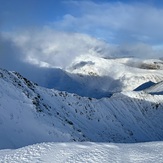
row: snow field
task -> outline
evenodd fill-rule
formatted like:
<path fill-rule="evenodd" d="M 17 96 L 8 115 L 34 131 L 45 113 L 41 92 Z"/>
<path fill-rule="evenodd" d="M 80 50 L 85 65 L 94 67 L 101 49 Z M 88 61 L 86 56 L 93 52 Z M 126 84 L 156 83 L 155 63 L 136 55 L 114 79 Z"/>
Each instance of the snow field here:
<path fill-rule="evenodd" d="M 82 162 L 89 163 L 109 163 L 107 162 L 116 163 L 154 163 L 152 162 L 163 163 L 163 142 L 138 143 L 136 144 L 126 144 L 104 143 L 98 143 L 85 142 L 81 143 L 45 143 L 37 144 L 13 150 L 0 150 L 0 163 L 7 163 L 84 163 Z"/>

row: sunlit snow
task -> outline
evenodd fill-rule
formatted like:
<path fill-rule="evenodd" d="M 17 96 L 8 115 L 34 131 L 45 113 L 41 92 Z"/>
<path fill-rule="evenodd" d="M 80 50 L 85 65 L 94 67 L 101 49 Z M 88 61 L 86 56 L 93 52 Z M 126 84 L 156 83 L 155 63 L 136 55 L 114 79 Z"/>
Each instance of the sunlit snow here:
<path fill-rule="evenodd" d="M 40 162 L 49 163 L 85 163 L 112 163 L 149 163 L 153 162 L 162 163 L 163 161 L 163 142 L 140 143 L 136 144 L 125 144 L 103 143 L 98 143 L 85 142 L 81 143 L 45 143 L 29 146 L 14 150 L 0 150 L 0 162 L 19 163 L 42 163 Z"/>

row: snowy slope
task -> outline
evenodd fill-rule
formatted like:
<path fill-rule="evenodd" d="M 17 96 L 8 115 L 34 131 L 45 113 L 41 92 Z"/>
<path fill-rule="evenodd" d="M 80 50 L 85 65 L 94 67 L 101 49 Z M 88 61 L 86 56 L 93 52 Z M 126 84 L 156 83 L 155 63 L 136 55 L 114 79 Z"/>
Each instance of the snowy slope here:
<path fill-rule="evenodd" d="M 115 58 L 111 59 L 103 58 L 99 56 L 85 55 L 86 56 L 81 56 L 77 58 L 67 70 L 68 71 L 74 74 L 79 74 L 85 76 L 91 76 L 94 78 L 90 81 L 85 81 L 88 83 L 92 83 L 98 87 L 105 91 L 110 91 L 112 92 L 133 90 L 143 83 L 150 81 L 156 83 L 163 80 L 163 61 L 159 60 L 149 59 L 151 60 L 144 60 L 132 58 Z M 78 81 L 78 82 L 82 81 L 82 78 L 80 78 Z"/>
<path fill-rule="evenodd" d="M 0 70 L 0 132 L 1 130 L 0 139 L 0 148 L 16 148 L 31 144 L 51 141 L 56 142 L 79 141 L 110 142 L 133 142 L 154 141 L 163 140 L 163 108 L 163 96 L 159 95 L 153 95 L 142 92 L 129 92 L 115 93 L 109 98 L 95 99 L 91 98 L 81 97 L 75 94 L 71 94 L 64 92 L 57 91 L 53 89 L 47 89 L 36 85 L 31 82 L 17 73 L 9 72 L 5 70 Z"/>
<path fill-rule="evenodd" d="M 100 56 L 96 55 L 88 55 L 87 54 L 76 57 L 69 66 L 64 69 L 54 68 L 32 68 L 31 73 L 28 74 L 24 74 L 26 77 L 44 87 L 58 89 L 56 90 L 64 91 L 77 94 L 81 96 L 91 97 L 95 98 L 110 97 L 113 93 L 117 92 L 126 91 L 130 91 L 135 89 L 144 83 L 151 81 L 151 82 L 156 83 L 163 81 L 163 60 L 150 59 L 146 60 L 133 58 L 104 58 Z"/>
<path fill-rule="evenodd" d="M 163 81 L 160 82 L 153 85 L 147 89 L 143 90 L 146 92 L 154 95 L 155 94 L 159 95 L 163 95 Z"/>
<path fill-rule="evenodd" d="M 97 163 L 103 163 L 114 162 L 121 163 L 119 162 L 132 163 L 139 163 L 137 162 L 149 163 L 153 162 L 162 163 L 163 161 L 163 142 L 152 142 L 148 143 L 128 144 L 99 143 L 45 143 L 29 146 L 14 150 L 0 150 L 0 162 L 10 162 L 23 163 L 27 162 L 34 163 L 38 162 L 51 163 L 53 162 L 58 163 L 72 163 L 77 162 L 84 163 L 82 162 Z"/>

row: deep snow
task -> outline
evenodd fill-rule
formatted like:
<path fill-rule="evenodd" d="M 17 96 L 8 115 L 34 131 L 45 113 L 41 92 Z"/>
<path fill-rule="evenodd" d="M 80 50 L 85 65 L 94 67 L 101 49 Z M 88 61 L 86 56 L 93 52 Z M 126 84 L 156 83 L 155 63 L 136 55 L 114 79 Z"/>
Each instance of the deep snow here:
<path fill-rule="evenodd" d="M 152 162 L 163 163 L 163 142 L 138 143 L 136 144 L 126 144 L 104 143 L 96 143 L 84 142 L 82 143 L 43 143 L 25 147 L 19 149 L 13 150 L 0 150 L 0 162 L 11 163 L 43 163 L 41 162 L 48 163 L 85 163 L 109 163 L 107 162 L 114 163 L 154 163 Z"/>

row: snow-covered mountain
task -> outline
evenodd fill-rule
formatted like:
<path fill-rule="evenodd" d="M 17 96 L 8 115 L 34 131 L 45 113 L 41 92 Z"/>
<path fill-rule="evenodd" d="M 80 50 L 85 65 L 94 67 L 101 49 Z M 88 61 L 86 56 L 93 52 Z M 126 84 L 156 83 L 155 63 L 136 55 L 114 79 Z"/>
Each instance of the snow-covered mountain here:
<path fill-rule="evenodd" d="M 30 78 L 30 74 L 26 76 L 37 83 L 42 86 L 50 88 L 54 88 L 58 90 L 77 94 L 81 96 L 91 97 L 95 98 L 110 97 L 114 93 L 124 91 L 130 91 L 134 90 L 141 85 L 148 82 L 157 83 L 163 80 L 163 60 L 150 59 L 146 60 L 133 58 L 105 58 L 100 56 L 94 55 L 83 55 L 75 58 L 69 66 L 64 69 L 55 68 L 51 69 L 42 68 L 39 74 L 37 69 L 37 74 L 32 78 Z"/>
<path fill-rule="evenodd" d="M 31 144 L 50 141 L 55 142 L 83 141 L 104 142 L 138 142 L 163 140 L 163 108 L 163 96 L 149 93 L 146 91 L 126 91 L 114 93 L 108 97 L 97 99 L 89 97 L 82 97 L 76 94 L 69 93 L 53 89 L 49 89 L 38 86 L 22 76 L 18 73 L 0 69 L 0 74 L 0 132 L 1 130 L 0 138 L 0 148 L 16 148 Z M 81 75 L 84 71 L 84 79 L 87 72 L 91 80 L 105 72 L 110 73 L 114 64 L 106 69 L 104 68 L 102 72 L 95 74 L 89 74 L 86 70 L 92 72 L 89 66 L 96 65 L 96 61 L 94 60 L 95 65 L 90 62 L 81 64 L 85 66 L 79 65 L 71 67 L 71 76 Z M 152 78 L 154 82 L 160 81 L 162 78 L 162 67 L 160 66 L 159 70 L 140 70 L 145 72 L 148 77 L 144 78 L 144 82 L 151 76 L 150 81 Z M 124 71 L 119 71 L 124 73 L 123 75 L 128 75 L 125 79 L 129 79 L 130 83 L 132 80 L 144 76 L 138 73 L 140 68 L 130 68 L 135 69 L 134 75 L 138 76 L 130 80 L 128 72 L 125 73 L 125 68 L 128 69 L 128 66 L 121 64 L 123 60 L 119 60 L 121 66 L 124 67 Z M 113 63 L 112 61 L 105 59 L 102 59 L 104 67 Z M 135 86 L 139 83 L 136 79 Z M 97 88 L 102 86 L 101 83 Z M 127 83 L 131 87 L 132 84 Z M 119 78 L 114 76 L 114 79 Z M 130 71 L 130 77 L 132 76 Z M 105 63 L 106 60 L 107 65 Z"/>

